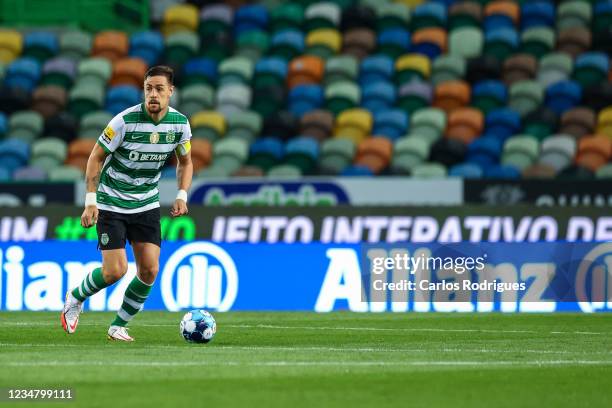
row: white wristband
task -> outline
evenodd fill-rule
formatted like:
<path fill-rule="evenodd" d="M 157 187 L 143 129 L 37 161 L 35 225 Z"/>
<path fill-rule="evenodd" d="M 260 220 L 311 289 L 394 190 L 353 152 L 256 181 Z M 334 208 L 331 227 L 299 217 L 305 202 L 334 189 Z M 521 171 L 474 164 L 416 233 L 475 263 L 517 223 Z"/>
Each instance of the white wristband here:
<path fill-rule="evenodd" d="M 85 200 L 85 206 L 95 206 L 97 205 L 96 194 L 95 192 L 88 192 L 90 193 L 86 193 Z"/>
<path fill-rule="evenodd" d="M 187 193 L 186 191 L 181 189 L 181 190 L 178 191 L 176 198 L 178 200 L 182 200 L 185 202 L 187 202 Z"/>

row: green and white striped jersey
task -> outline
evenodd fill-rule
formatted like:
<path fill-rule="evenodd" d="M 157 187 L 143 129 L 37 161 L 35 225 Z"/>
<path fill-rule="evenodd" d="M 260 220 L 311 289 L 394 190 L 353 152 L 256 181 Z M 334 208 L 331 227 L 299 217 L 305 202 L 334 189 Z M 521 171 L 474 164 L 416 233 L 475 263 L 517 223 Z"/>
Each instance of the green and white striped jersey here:
<path fill-rule="evenodd" d="M 166 115 L 157 123 L 149 116 L 142 103 L 125 110 L 114 117 L 99 137 L 98 143 L 108 154 L 101 172 L 97 195 L 97 203 L 99 209 L 123 213 L 138 213 L 159 207 L 159 196 L 158 185 L 161 169 L 174 152 L 184 155 L 190 151 L 191 130 L 187 117 L 170 107 Z"/>

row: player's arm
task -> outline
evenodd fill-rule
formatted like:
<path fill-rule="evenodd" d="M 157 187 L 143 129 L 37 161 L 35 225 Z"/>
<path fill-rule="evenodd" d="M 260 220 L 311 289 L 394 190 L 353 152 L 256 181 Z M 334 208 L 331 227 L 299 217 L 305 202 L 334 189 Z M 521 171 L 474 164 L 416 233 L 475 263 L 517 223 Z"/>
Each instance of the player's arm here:
<path fill-rule="evenodd" d="M 104 149 L 100 144 L 96 143 L 88 159 L 86 171 L 86 193 L 85 208 L 81 217 L 81 225 L 86 228 L 88 228 L 96 224 L 98 217 L 98 211 L 96 203 L 96 193 L 98 186 L 102 167 L 108 153 Z"/>
<path fill-rule="evenodd" d="M 174 218 L 188 213 L 187 202 L 187 192 L 191 185 L 193 173 L 193 166 L 191 156 L 190 142 L 188 141 L 178 146 L 176 152 L 178 161 L 177 166 L 177 179 L 179 192 L 171 210 L 171 214 Z"/>

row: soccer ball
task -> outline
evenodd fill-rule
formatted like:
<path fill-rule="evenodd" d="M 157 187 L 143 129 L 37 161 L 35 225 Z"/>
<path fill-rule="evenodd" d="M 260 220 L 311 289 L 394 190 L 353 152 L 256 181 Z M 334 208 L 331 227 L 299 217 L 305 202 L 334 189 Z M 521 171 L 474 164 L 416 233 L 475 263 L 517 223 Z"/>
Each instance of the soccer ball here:
<path fill-rule="evenodd" d="M 211 341 L 216 332 L 216 323 L 214 318 L 209 312 L 202 310 L 192 310 L 184 315 L 180 323 L 180 333 L 186 341 L 198 343 L 207 343 Z"/>

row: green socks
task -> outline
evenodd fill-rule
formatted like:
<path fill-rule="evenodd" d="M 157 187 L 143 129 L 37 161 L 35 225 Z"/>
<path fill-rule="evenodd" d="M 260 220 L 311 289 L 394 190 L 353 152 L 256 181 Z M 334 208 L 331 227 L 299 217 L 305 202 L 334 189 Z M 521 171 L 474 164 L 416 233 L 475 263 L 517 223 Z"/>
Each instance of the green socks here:
<path fill-rule="evenodd" d="M 142 310 L 144 304 L 151 290 L 152 286 L 142 282 L 136 275 L 128 286 L 125 293 L 123 302 L 119 310 L 115 319 L 110 325 L 122 326 L 126 326 L 140 310 Z"/>
<path fill-rule="evenodd" d="M 80 285 L 75 288 L 72 292 L 72 295 L 77 299 L 82 302 L 91 296 L 110 285 L 104 281 L 102 273 L 102 267 L 95 269 L 87 275 Z"/>

